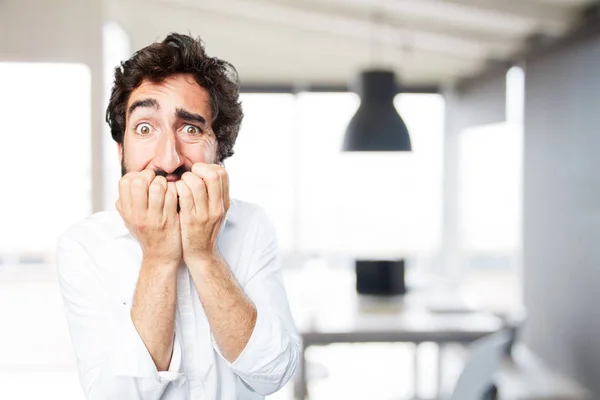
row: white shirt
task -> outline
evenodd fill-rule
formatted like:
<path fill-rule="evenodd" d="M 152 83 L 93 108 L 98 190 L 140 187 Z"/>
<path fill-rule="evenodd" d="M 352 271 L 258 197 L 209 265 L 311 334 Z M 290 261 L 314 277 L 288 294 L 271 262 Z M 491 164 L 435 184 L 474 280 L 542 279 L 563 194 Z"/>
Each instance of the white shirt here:
<path fill-rule="evenodd" d="M 250 203 L 233 199 L 218 237 L 218 248 L 240 285 L 257 308 L 256 324 L 248 343 L 235 361 L 231 364 L 221 354 L 211 333 L 209 324 L 198 295 L 187 268 L 183 265 L 178 269 L 174 348 L 168 371 L 158 371 L 131 319 L 130 311 L 142 260 L 141 248 L 116 211 L 101 212 L 93 215 L 68 230 L 59 238 L 57 258 L 59 281 L 82 386 L 88 400 L 120 399 L 213 400 L 259 399 L 280 389 L 293 374 L 299 359 L 300 340 L 291 315 L 281 273 L 275 230 L 263 209 Z"/>

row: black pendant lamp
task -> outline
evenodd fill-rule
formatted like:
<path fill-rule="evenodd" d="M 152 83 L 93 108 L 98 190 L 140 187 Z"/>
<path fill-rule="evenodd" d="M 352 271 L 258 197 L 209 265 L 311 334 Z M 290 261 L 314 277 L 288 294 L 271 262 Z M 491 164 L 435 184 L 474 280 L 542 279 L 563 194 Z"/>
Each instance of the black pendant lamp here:
<path fill-rule="evenodd" d="M 398 86 L 396 85 L 394 72 L 390 70 L 367 70 L 360 73 L 357 90 L 361 100 L 360 106 L 348 125 L 343 143 L 342 151 L 413 151 L 407 127 L 395 108 L 393 102 L 395 96 L 398 92 Z"/>

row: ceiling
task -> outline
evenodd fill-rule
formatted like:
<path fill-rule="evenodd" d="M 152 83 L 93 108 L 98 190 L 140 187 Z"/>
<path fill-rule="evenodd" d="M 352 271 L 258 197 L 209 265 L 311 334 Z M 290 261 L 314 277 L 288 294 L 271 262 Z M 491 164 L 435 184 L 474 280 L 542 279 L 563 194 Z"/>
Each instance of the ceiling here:
<path fill-rule="evenodd" d="M 582 10 L 595 1 L 589 0 L 114 0 L 108 2 L 107 17 L 120 23 L 130 36 L 133 49 L 138 49 L 164 37 L 169 32 L 191 33 L 204 39 L 208 54 L 232 62 L 238 70 L 243 85 L 347 85 L 361 69 L 369 67 L 386 67 L 395 69 L 403 85 L 412 86 L 448 84 L 477 74 L 495 62 L 509 60 L 524 50 L 529 38 L 540 35 L 554 37 L 564 35 L 578 21 Z"/>

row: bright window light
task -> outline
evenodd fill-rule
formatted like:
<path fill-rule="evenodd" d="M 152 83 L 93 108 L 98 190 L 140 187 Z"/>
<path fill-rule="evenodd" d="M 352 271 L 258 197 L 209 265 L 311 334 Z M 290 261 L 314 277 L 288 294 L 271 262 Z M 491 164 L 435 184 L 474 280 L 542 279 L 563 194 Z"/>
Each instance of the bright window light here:
<path fill-rule="evenodd" d="M 89 68 L 79 64 L 11 63 L 0 63 L 0 109 L 2 113 L 0 124 L 4 140 L 0 148 L 0 168 L 4 171 L 2 195 L 0 201 L 0 254 L 50 254 L 55 248 L 58 235 L 91 212 L 91 151 L 90 147 L 91 125 L 91 78 Z"/>
<path fill-rule="evenodd" d="M 413 153 L 341 153 L 341 145 L 346 126 L 359 105 L 359 98 L 354 93 L 300 93 L 295 96 L 288 94 L 242 94 L 245 117 L 234 155 L 226 164 L 231 177 L 231 192 L 234 197 L 255 202 L 266 208 L 278 230 L 282 250 L 327 255 L 400 256 L 435 252 L 439 246 L 441 227 L 443 128 L 444 102 L 442 96 L 407 94 L 398 96 L 395 102 L 410 130 L 414 148 Z"/>

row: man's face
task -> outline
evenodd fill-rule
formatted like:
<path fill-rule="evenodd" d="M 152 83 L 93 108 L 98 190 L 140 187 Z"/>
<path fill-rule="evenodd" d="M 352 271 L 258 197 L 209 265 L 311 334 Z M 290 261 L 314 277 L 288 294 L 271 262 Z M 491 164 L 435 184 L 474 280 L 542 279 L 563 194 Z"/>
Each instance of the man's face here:
<path fill-rule="evenodd" d="M 137 172 L 146 169 L 152 169 L 159 175 L 165 176 L 169 182 L 178 180 L 185 171 L 190 171 L 193 164 L 198 162 L 207 163 L 217 163 L 217 141 L 211 125 L 212 115 L 208 92 L 197 83 L 191 75 L 180 74 L 169 77 L 158 83 L 145 80 L 131 93 L 126 108 L 126 125 L 123 142 L 119 147 L 123 174 L 133 171 Z"/>

